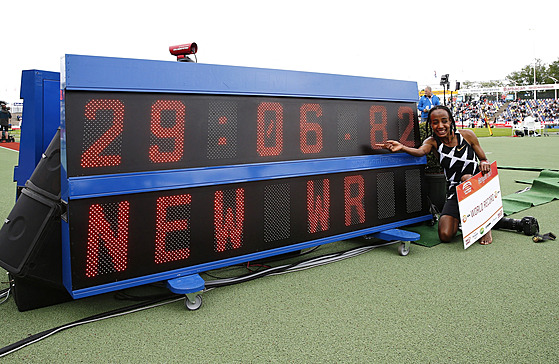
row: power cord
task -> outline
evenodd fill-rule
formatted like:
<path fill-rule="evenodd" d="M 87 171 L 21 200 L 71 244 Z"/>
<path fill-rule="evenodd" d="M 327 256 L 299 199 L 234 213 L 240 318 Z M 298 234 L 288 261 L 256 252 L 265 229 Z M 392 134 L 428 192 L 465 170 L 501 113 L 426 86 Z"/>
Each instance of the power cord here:
<path fill-rule="evenodd" d="M 9 298 L 12 286 L 12 283 L 9 278 L 9 274 L 7 271 L 6 273 L 8 277 L 8 281 L 6 282 L 1 282 L 4 283 L 8 283 L 9 285 L 9 287 L 5 289 L 0 290 L 0 300 L 1 298 L 0 304 L 1 304 L 5 303 L 8 299 Z"/>
<path fill-rule="evenodd" d="M 268 275 L 276 275 L 294 272 L 339 261 L 345 259 L 363 254 L 376 248 L 393 244 L 393 242 L 389 242 L 382 244 L 364 246 L 345 251 L 325 255 L 309 259 L 295 263 L 282 265 L 255 272 L 251 272 L 247 274 L 238 277 L 217 279 L 205 282 L 205 286 L 208 288 L 215 288 L 245 282 Z"/>
<path fill-rule="evenodd" d="M 179 301 L 184 299 L 184 295 L 168 294 L 164 295 L 140 296 L 135 296 L 121 291 L 114 297 L 118 299 L 137 300 L 149 297 L 149 301 L 95 315 L 82 319 L 38 333 L 0 349 L 0 358 L 35 343 L 64 330 L 85 324 L 125 315 Z M 245 282 L 269 275 L 276 275 L 299 271 L 339 261 L 345 259 L 363 254 L 377 248 L 393 244 L 393 242 L 388 242 L 383 244 L 364 246 L 340 252 L 325 255 L 304 260 L 300 262 L 271 267 L 264 270 L 252 271 L 246 274 L 237 277 L 216 279 L 206 282 L 205 292 L 215 288 Z M 3 302 L 7 300 L 10 292 L 10 288 L 0 291 L 0 298 L 5 297 Z"/>
<path fill-rule="evenodd" d="M 0 304 L 2 304 L 7 301 L 10 295 L 11 289 L 11 287 L 4 289 L 0 291 L 0 299 L 2 299 L 2 301 L 0 301 Z"/>
<path fill-rule="evenodd" d="M 64 330 L 81 325 L 99 321 L 120 316 L 164 305 L 184 299 L 183 295 L 179 296 L 173 294 L 166 297 L 151 301 L 134 305 L 100 314 L 95 315 L 82 319 L 54 328 L 35 334 L 17 342 L 0 349 L 0 358 L 39 341 Z"/>

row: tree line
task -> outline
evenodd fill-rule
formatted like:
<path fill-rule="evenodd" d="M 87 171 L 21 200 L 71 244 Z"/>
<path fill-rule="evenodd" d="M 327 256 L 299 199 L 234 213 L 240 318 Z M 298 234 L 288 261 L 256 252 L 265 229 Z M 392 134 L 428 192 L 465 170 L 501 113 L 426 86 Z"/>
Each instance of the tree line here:
<path fill-rule="evenodd" d="M 471 88 L 478 87 L 487 88 L 492 87 L 515 86 L 534 85 L 534 64 L 528 64 L 518 71 L 515 71 L 506 76 L 505 80 L 475 81 L 464 81 L 463 86 L 465 88 Z M 542 84 L 559 83 L 559 59 L 558 59 L 550 64 L 546 64 L 540 59 L 536 59 L 535 66 L 535 72 L 536 84 Z"/>

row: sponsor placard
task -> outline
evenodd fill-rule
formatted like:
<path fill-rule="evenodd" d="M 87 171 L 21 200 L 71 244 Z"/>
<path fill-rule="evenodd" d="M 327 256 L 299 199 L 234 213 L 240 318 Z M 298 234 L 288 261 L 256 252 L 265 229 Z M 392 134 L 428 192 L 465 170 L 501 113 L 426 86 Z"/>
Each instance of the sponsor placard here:
<path fill-rule="evenodd" d="M 503 216 L 503 211 L 500 187 L 496 162 L 492 162 L 490 171 L 484 175 L 480 172 L 468 180 L 457 186 L 457 193 L 459 209 L 461 220 L 464 249 L 466 249 L 490 230 Z"/>

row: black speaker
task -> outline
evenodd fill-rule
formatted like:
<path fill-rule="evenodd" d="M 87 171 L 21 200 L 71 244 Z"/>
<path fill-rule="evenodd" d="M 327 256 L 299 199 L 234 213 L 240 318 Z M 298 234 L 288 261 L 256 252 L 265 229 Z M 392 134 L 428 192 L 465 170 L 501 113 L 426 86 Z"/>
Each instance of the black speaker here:
<path fill-rule="evenodd" d="M 28 196 L 33 193 L 25 187 L 8 219 L 14 214 L 16 223 L 7 233 L 9 241 L 13 242 L 17 249 L 7 250 L 11 255 L 11 261 L 14 266 L 11 271 L 6 267 L 10 274 L 14 299 L 19 311 L 25 311 L 68 301 L 73 299 L 63 285 L 62 276 L 62 254 L 60 208 L 55 204 L 49 206 Z M 2 236 L 4 227 L 0 231 L 0 252 L 4 252 L 3 244 L 7 241 Z M 28 211 L 29 207 L 35 209 L 31 215 Z M 6 254 L 2 254 L 2 259 L 6 260 Z M 24 243 L 17 245 L 18 240 Z M 12 239 L 20 235 L 20 239 Z M 22 214 L 18 214 L 21 209 Z"/>
<path fill-rule="evenodd" d="M 30 310 L 65 302 L 72 300 L 72 298 L 66 289 L 43 284 L 36 280 L 29 278 L 25 278 L 11 277 L 13 296 L 19 311 L 23 312 Z"/>
<path fill-rule="evenodd" d="M 54 201 L 59 201 L 61 193 L 61 179 L 60 170 L 61 166 L 60 155 L 60 128 L 51 141 L 45 152 L 43 153 L 41 158 L 30 178 L 26 182 L 25 186 L 37 192 Z"/>
<path fill-rule="evenodd" d="M 0 266 L 7 270 L 10 274 L 15 300 L 19 310 L 23 311 L 69 300 L 72 299 L 62 284 L 62 257 L 61 216 L 65 210 L 60 199 L 61 188 L 60 165 L 60 129 L 55 135 L 24 188 L 20 191 L 15 205 L 0 229 Z"/>
<path fill-rule="evenodd" d="M 0 230 L 0 265 L 10 273 L 16 276 L 25 277 L 30 266 L 27 263 L 34 259 L 41 244 L 56 226 L 60 229 L 60 209 L 58 204 L 29 189 L 24 188 L 14 207 L 4 222 L 4 224 Z M 55 223 L 58 217 L 58 224 Z M 61 240 L 57 243 L 61 244 Z"/>
<path fill-rule="evenodd" d="M 6 219 L 0 231 L 0 265 L 14 276 L 25 277 L 30 267 L 29 263 L 34 260 L 40 247 L 45 241 L 46 237 L 52 238 L 51 233 L 52 229 L 60 229 L 60 218 L 62 211 L 62 204 L 60 200 L 60 130 L 58 130 L 34 171 L 31 177 L 26 183 L 26 187 L 22 189 L 14 207 Z M 61 243 L 60 232 L 57 236 L 59 246 Z"/>

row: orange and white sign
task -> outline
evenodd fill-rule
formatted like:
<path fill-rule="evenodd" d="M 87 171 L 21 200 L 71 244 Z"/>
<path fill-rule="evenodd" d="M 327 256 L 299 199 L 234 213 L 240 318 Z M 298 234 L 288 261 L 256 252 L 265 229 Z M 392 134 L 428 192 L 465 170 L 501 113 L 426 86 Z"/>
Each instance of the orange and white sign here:
<path fill-rule="evenodd" d="M 503 211 L 499 179 L 498 175 L 496 162 L 492 162 L 490 171 L 484 175 L 480 172 L 468 180 L 460 184 L 456 189 L 461 220 L 464 245 L 464 249 L 466 249 L 486 233 L 504 216 Z"/>

